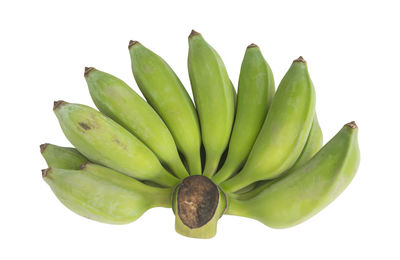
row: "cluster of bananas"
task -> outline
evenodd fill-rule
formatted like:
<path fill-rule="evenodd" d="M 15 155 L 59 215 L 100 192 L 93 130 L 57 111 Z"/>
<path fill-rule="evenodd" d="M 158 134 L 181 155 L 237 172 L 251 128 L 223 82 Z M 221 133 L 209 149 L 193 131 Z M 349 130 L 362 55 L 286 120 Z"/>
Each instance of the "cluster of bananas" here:
<path fill-rule="evenodd" d="M 176 231 L 185 236 L 200 238 L 210 238 L 216 234 L 217 221 L 224 214 L 238 215 L 255 219 L 270 227 L 281 228 L 293 226 L 311 217 L 335 199 L 348 186 L 355 174 L 359 163 L 358 130 L 354 121 L 347 124 L 322 148 L 322 134 L 315 112 L 315 91 L 309 76 L 305 60 L 301 57 L 294 61 L 275 92 L 273 75 L 258 46 L 251 44 L 246 50 L 240 73 L 237 96 L 221 58 L 199 33 L 192 31 L 189 37 L 188 69 L 195 105 L 177 76 L 164 60 L 138 42 L 132 40 L 129 45 L 133 75 L 147 102 L 125 83 L 116 77 L 93 68 L 86 68 L 84 73 L 92 99 L 100 112 L 87 106 L 60 101 L 54 102 L 54 111 L 65 135 L 75 148 L 69 148 L 48 144 L 41 145 L 41 152 L 50 168 L 43 170 L 42 175 L 60 201 L 71 210 L 82 216 L 105 223 L 122 224 L 134 221 L 151 207 L 172 207 L 175 214 Z"/>

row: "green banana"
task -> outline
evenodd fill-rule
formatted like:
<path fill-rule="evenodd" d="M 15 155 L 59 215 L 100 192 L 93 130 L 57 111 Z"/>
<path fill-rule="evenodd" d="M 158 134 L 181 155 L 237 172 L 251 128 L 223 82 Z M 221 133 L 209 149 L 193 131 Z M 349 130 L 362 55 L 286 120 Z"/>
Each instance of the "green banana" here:
<path fill-rule="evenodd" d="M 308 136 L 307 141 L 299 157 L 295 163 L 290 169 L 286 171 L 277 178 L 272 180 L 258 181 L 260 182 L 253 183 L 244 188 L 248 188 L 246 192 L 238 192 L 231 194 L 233 198 L 244 200 L 251 198 L 258 194 L 271 184 L 281 179 L 285 176 L 290 174 L 299 168 L 310 160 L 321 148 L 323 144 L 323 135 L 316 114 L 315 115 L 313 121 L 312 127 Z"/>
<path fill-rule="evenodd" d="M 181 82 L 169 65 L 159 56 L 136 41 L 131 41 L 129 45 L 133 75 L 141 91 L 149 103 L 158 113 L 168 127 L 179 149 L 184 156 L 189 168 L 190 174 L 201 174 L 201 168 L 200 151 L 201 141 L 200 128 L 195 108 L 191 99 Z"/>
<path fill-rule="evenodd" d="M 74 170 L 51 168 L 42 171 L 42 175 L 44 179 L 49 185 L 59 200 L 67 207 L 74 212 L 80 215 L 100 222 L 114 224 L 125 224 L 134 221 L 140 217 L 144 212 L 153 207 L 170 207 L 171 203 L 171 189 L 167 188 L 157 188 L 146 185 L 134 179 L 114 171 L 105 167 L 89 163 L 82 166 L 82 170 Z"/>
<path fill-rule="evenodd" d="M 227 157 L 222 167 L 212 179 L 217 184 L 221 183 L 238 171 L 245 161 L 251 150 L 264 121 L 275 91 L 273 75 L 271 70 L 264 58 L 258 46 L 254 44 L 250 44 L 247 48 L 242 64 L 239 78 L 238 93 L 238 105 L 234 124 L 229 144 L 229 149 Z"/>
<path fill-rule="evenodd" d="M 277 181 L 274 181 L 260 193 L 251 199 L 245 200 L 230 199 L 227 214 L 249 217 L 258 220 L 268 226 L 276 228 L 284 228 L 299 224 L 316 214 L 341 194 L 351 181 L 356 173 L 359 163 L 360 156 L 357 137 L 358 133 L 358 129 L 355 123 L 352 122 L 345 125 L 313 158 L 290 174 L 284 176 Z"/>
<path fill-rule="evenodd" d="M 202 138 L 203 144 L 205 148 L 206 156 L 205 166 L 202 174 L 210 178 L 217 169 L 221 156 L 228 144 L 231 132 L 235 110 L 235 93 L 222 60 L 218 54 L 203 38 L 199 33 L 192 31 L 189 37 L 189 45 L 188 66 L 190 81 L 195 102 L 200 121 Z"/>
<path fill-rule="evenodd" d="M 159 116 L 145 100 L 144 100 L 123 81 L 109 74 L 93 68 L 85 68 L 85 76 L 92 99 L 99 110 L 104 114 L 108 116 L 132 133 L 152 150 L 168 168 L 170 168 L 175 175 L 181 178 L 186 178 L 188 174 L 179 156 L 173 137 L 165 124 Z"/>
<path fill-rule="evenodd" d="M 67 147 L 63 147 L 47 143 L 40 145 L 40 150 L 42 155 L 46 161 L 47 165 L 52 168 L 73 169 L 78 170 L 82 164 L 88 162 L 88 159 L 84 156 L 77 150 L 74 148 Z"/>
<path fill-rule="evenodd" d="M 132 134 L 109 118 L 97 111 L 87 106 L 78 104 L 71 104 L 64 101 L 57 101 L 54 105 L 54 110 L 63 131 L 68 140 L 84 155 L 91 161 L 104 165 L 125 174 L 141 180 L 149 180 L 165 186 L 173 186 L 177 184 L 179 180 L 163 168 L 158 159 L 151 150 Z"/>
<path fill-rule="evenodd" d="M 227 192 L 234 192 L 256 181 L 276 178 L 280 174 L 291 167 L 296 161 L 302 151 L 305 144 L 312 125 L 315 107 L 315 93 L 313 85 L 309 76 L 307 66 L 304 59 L 301 57 L 295 60 L 281 82 L 278 88 L 264 123 L 245 164 L 242 170 L 236 175 L 230 179 L 222 183 L 221 187 Z"/>

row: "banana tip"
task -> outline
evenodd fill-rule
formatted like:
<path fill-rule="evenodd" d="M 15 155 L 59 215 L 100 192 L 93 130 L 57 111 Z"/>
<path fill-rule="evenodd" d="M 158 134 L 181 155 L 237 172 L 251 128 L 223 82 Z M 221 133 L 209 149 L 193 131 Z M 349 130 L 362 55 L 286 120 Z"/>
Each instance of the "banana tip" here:
<path fill-rule="evenodd" d="M 42 154 L 45 150 L 48 144 L 49 143 L 43 143 L 45 144 L 41 144 L 40 147 L 40 151 Z"/>
<path fill-rule="evenodd" d="M 131 40 L 129 42 L 128 49 L 129 49 L 133 46 L 137 44 L 141 44 L 137 41 Z"/>
<path fill-rule="evenodd" d="M 88 76 L 89 73 L 95 69 L 96 68 L 90 67 L 85 67 L 84 74 L 85 77 Z"/>
<path fill-rule="evenodd" d="M 68 103 L 62 100 L 57 100 L 59 101 L 54 101 L 53 110 L 55 110 L 62 105 Z"/>
<path fill-rule="evenodd" d="M 42 172 L 42 177 L 46 177 L 47 176 L 49 171 L 50 171 L 51 168 L 46 168 L 48 169 L 44 169 L 40 172 Z"/>
<path fill-rule="evenodd" d="M 348 123 L 345 125 L 351 128 L 356 129 L 358 128 L 358 127 L 356 123 L 354 122 L 356 121 L 352 121 Z"/>
<path fill-rule="evenodd" d="M 247 48 L 257 48 L 258 47 L 255 43 L 251 43 L 250 46 L 249 44 Z"/>
<path fill-rule="evenodd" d="M 300 57 L 294 60 L 293 62 L 297 62 L 306 63 L 306 61 L 301 55 Z"/>
<path fill-rule="evenodd" d="M 191 38 L 197 35 L 200 35 L 200 33 L 194 30 L 192 30 L 189 36 L 189 38 Z"/>

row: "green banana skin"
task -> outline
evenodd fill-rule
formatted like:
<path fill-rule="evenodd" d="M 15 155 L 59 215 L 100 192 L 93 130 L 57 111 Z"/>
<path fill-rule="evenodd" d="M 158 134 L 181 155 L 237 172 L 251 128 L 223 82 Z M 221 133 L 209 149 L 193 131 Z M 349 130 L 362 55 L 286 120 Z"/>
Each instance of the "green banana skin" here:
<path fill-rule="evenodd" d="M 88 159 L 84 156 L 77 150 L 75 148 L 67 147 L 63 147 L 47 143 L 40 145 L 40 151 L 48 166 L 49 167 L 54 168 L 69 169 L 73 169 L 78 170 L 82 164 L 88 162 Z"/>
<path fill-rule="evenodd" d="M 206 160 L 203 172 L 204 176 L 211 177 L 217 169 L 221 156 L 228 144 L 231 132 L 235 110 L 235 93 L 222 60 L 218 54 L 203 38 L 199 33 L 193 31 L 189 37 L 188 70 L 193 94 L 200 121 L 201 128 L 202 140 L 206 153 Z"/>
<path fill-rule="evenodd" d="M 313 120 L 312 128 L 311 129 L 305 145 L 302 152 L 297 160 L 293 166 L 288 170 L 282 174 L 277 178 L 272 180 L 260 181 L 252 184 L 246 187 L 253 188 L 246 191 L 248 192 L 243 192 L 239 195 L 238 192 L 231 194 L 233 198 L 244 200 L 246 200 L 255 196 L 265 189 L 273 183 L 278 181 L 285 176 L 290 174 L 310 160 L 321 148 L 323 144 L 323 136 L 316 113 Z"/>
<path fill-rule="evenodd" d="M 173 137 L 165 124 L 159 116 L 148 103 L 144 100 L 124 82 L 116 77 L 107 73 L 98 70 L 93 68 L 86 68 L 85 73 L 85 78 L 87 82 L 90 94 L 96 106 L 101 112 L 115 121 L 132 133 L 152 150 L 160 159 L 163 163 L 167 165 L 177 177 L 182 178 L 189 176 L 179 156 Z"/>
<path fill-rule="evenodd" d="M 266 118 L 253 147 L 243 168 L 238 174 L 221 184 L 225 192 L 234 192 L 256 181 L 271 179 L 275 178 L 293 165 L 296 161 L 302 151 L 311 128 L 315 111 L 315 93 L 313 85 L 309 76 L 307 66 L 304 59 L 301 57 L 295 60 L 281 82 L 274 97 Z"/>
<path fill-rule="evenodd" d="M 92 162 L 98 163 L 140 180 L 147 180 L 155 182 L 164 186 L 173 186 L 177 184 L 179 180 L 163 168 L 160 162 L 156 156 L 151 150 L 132 134 L 112 120 L 99 112 L 87 106 L 78 104 L 73 104 L 62 101 L 56 101 L 54 107 L 54 111 L 59 121 L 61 127 L 68 140 L 85 156 Z"/>
<path fill-rule="evenodd" d="M 293 171 L 299 168 L 305 164 L 307 162 L 320 150 L 323 145 L 323 134 L 316 114 L 315 113 L 313 120 L 312 126 L 308 137 L 305 145 L 299 157 L 295 163 L 288 171 L 292 172 Z"/>
<path fill-rule="evenodd" d="M 132 222 L 139 218 L 144 212 L 153 207 L 170 207 L 171 202 L 171 189 L 150 187 L 134 179 L 99 165 L 91 164 L 85 164 L 82 170 L 75 170 L 51 168 L 42 171 L 42 175 L 57 197 L 64 205 L 74 212 L 90 219 L 105 223 L 114 224 L 124 224 Z"/>
<path fill-rule="evenodd" d="M 352 180 L 358 168 L 360 155 L 357 137 L 358 133 L 358 129 L 355 123 L 352 122 L 345 125 L 314 157 L 302 166 L 290 174 L 273 183 L 256 196 L 248 200 L 242 200 L 230 199 L 227 214 L 243 216 L 255 219 L 270 227 L 277 228 L 284 228 L 296 225 L 308 219 L 317 213 L 339 196 Z"/>
<path fill-rule="evenodd" d="M 236 115 L 231 137 L 229 144 L 229 149 L 227 159 L 222 167 L 212 179 L 217 184 L 226 180 L 239 170 L 239 168 L 243 165 L 251 150 L 264 121 L 275 91 L 274 80 L 272 72 L 269 66 L 265 60 L 258 46 L 254 44 L 248 46 L 242 63 L 238 87 L 238 103 Z"/>
<path fill-rule="evenodd" d="M 136 41 L 131 41 L 129 45 L 129 50 L 131 58 L 132 71 L 135 79 L 141 91 L 149 103 L 157 112 L 164 121 L 171 133 L 175 141 L 178 148 L 184 156 L 189 168 L 190 175 L 201 174 L 201 168 L 200 151 L 201 141 L 200 128 L 196 111 L 192 101 L 178 77 L 167 63 L 159 56 Z"/>

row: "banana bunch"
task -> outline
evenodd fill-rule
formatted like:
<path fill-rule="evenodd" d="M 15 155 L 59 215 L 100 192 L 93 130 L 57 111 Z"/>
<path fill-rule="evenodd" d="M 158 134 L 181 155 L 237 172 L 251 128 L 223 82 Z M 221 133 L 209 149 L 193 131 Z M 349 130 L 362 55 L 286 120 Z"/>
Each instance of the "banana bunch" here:
<path fill-rule="evenodd" d="M 216 233 L 218 220 L 225 214 L 241 216 L 255 219 L 272 228 L 284 228 L 296 225 L 316 214 L 341 194 L 353 178 L 358 168 L 360 155 L 357 138 L 358 128 L 354 122 L 347 123 L 325 146 L 315 110 L 316 99 L 314 87 L 309 75 L 306 61 L 301 57 L 294 60 L 276 90 L 272 71 L 257 45 L 252 44 L 247 47 L 241 67 L 237 94 L 221 58 L 217 52 L 199 33 L 192 31 L 189 38 L 188 70 L 194 99 L 194 103 L 180 80 L 166 61 L 137 41 L 130 41 L 129 46 L 133 75 L 145 99 L 140 96 L 123 81 L 114 76 L 91 67 L 85 69 L 84 75 L 91 97 L 98 110 L 84 105 L 58 101 L 54 102 L 53 110 L 66 137 L 75 148 L 63 147 L 47 143 L 40 146 L 41 153 L 49 168 L 42 170 L 42 177 L 63 204 L 77 214 L 103 223 L 124 224 L 134 221 L 150 208 L 157 207 L 173 208 L 176 231 L 185 236 L 197 238 L 212 238 Z"/>

